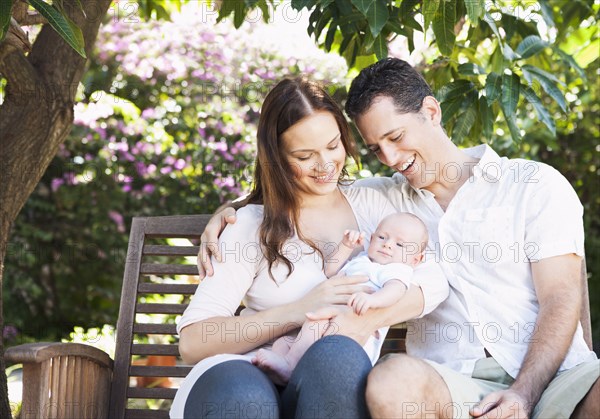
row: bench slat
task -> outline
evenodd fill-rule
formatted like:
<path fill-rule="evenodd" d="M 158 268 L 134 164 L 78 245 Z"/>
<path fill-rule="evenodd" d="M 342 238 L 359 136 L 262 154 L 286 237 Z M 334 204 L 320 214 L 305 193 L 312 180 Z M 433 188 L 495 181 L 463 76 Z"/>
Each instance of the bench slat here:
<path fill-rule="evenodd" d="M 169 314 L 182 314 L 187 306 L 186 304 L 180 304 L 148 303 L 137 303 L 136 306 L 136 313 L 140 313 Z"/>
<path fill-rule="evenodd" d="M 130 371 L 130 376 L 149 377 L 184 377 L 191 371 L 192 367 L 190 366 L 131 366 Z"/>
<path fill-rule="evenodd" d="M 171 388 L 145 388 L 129 387 L 127 390 L 127 397 L 131 398 L 154 399 L 174 399 L 177 389 Z"/>
<path fill-rule="evenodd" d="M 176 333 L 176 325 L 172 324 L 152 323 L 136 323 L 133 327 L 133 332 L 139 334 L 152 334 L 175 335 Z"/>
<path fill-rule="evenodd" d="M 173 345 L 165 344 L 131 344 L 131 355 L 170 355 L 179 356 L 178 345 L 172 344 Z"/>
<path fill-rule="evenodd" d="M 190 295 L 195 293 L 198 284 L 176 284 L 156 283 L 152 283 L 146 282 L 144 283 L 140 283 L 138 287 L 138 292 L 146 294 L 179 294 Z"/>
<path fill-rule="evenodd" d="M 200 215 L 167 216 L 155 217 L 148 217 L 146 220 L 144 231 L 147 238 L 197 238 L 199 239 L 211 215 L 204 214 Z"/>
<path fill-rule="evenodd" d="M 140 273 L 143 275 L 198 275 L 198 269 L 196 265 L 186 265 L 168 264 L 164 264 L 144 263 L 141 264 Z"/>
<path fill-rule="evenodd" d="M 169 412 L 166 410 L 161 410 L 139 409 L 125 409 L 125 418 L 130 419 L 169 419 Z"/>
<path fill-rule="evenodd" d="M 147 256 L 197 256 L 199 251 L 199 246 L 181 246 L 159 245 L 145 245 L 143 248 L 143 254 Z"/>

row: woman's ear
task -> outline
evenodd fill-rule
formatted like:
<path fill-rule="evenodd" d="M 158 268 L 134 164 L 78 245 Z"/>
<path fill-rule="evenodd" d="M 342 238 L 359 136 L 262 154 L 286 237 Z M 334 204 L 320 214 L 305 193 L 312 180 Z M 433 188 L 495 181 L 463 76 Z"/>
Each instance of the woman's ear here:
<path fill-rule="evenodd" d="M 432 96 L 426 96 L 423 101 L 421 111 L 427 118 L 429 120 L 436 126 L 441 124 L 442 117 L 442 113 L 441 108 L 438 101 Z"/>

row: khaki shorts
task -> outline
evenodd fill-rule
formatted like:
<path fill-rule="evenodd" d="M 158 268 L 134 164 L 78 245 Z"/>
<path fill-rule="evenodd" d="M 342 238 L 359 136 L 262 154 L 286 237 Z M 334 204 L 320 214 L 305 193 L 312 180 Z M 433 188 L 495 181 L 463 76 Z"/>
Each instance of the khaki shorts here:
<path fill-rule="evenodd" d="M 426 361 L 441 375 L 448 387 L 452 398 L 453 418 L 470 418 L 469 410 L 487 394 L 508 388 L 514 381 L 492 357 L 479 359 L 476 363 L 471 377 L 455 371 L 449 368 L 431 361 Z M 600 375 L 600 360 L 583 363 L 559 374 L 551 381 L 534 410 L 532 418 L 546 419 L 569 418 L 577 405 L 584 397 Z"/>

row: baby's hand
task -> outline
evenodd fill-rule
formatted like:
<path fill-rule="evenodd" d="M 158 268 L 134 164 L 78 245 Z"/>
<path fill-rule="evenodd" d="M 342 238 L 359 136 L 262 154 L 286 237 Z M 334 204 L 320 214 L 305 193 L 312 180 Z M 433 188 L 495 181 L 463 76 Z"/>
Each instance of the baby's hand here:
<path fill-rule="evenodd" d="M 347 247 L 353 249 L 363 245 L 364 241 L 365 234 L 361 232 L 354 230 L 345 230 L 343 239 L 342 244 Z"/>
<path fill-rule="evenodd" d="M 371 300 L 372 296 L 369 294 L 363 292 L 359 292 L 352 295 L 348 301 L 348 305 L 353 308 L 354 312 L 358 315 L 362 315 L 366 313 L 371 307 Z"/>

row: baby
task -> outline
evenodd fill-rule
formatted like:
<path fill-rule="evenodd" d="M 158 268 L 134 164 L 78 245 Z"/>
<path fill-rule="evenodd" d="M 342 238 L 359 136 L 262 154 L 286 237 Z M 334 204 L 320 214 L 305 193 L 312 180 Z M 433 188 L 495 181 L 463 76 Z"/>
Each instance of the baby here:
<path fill-rule="evenodd" d="M 409 287 L 413 270 L 423 259 L 428 240 L 427 228 L 419 218 L 409 213 L 397 213 L 386 217 L 381 221 L 372 235 L 368 250 L 362 252 L 343 266 L 344 263 L 356 249 L 364 244 L 364 234 L 353 230 L 346 231 L 334 259 L 326 262 L 325 272 L 328 277 L 335 276 L 343 265 L 341 272 L 346 275 L 368 275 L 370 283 L 376 291 L 371 294 L 363 292 L 353 294 L 348 303 L 357 314 L 361 315 L 371 308 L 380 308 L 393 305 L 403 297 Z M 305 322 L 297 339 L 291 342 L 289 337 L 278 338 L 274 343 L 271 350 L 260 349 L 252 362 L 268 374 L 275 383 L 281 385 L 287 384 L 293 370 L 310 345 L 323 336 L 330 324 L 326 322 Z M 378 330 L 364 347 L 372 358 L 378 356 L 380 345 L 374 340 L 383 339 Z M 385 327 L 382 336 L 388 331 Z"/>

